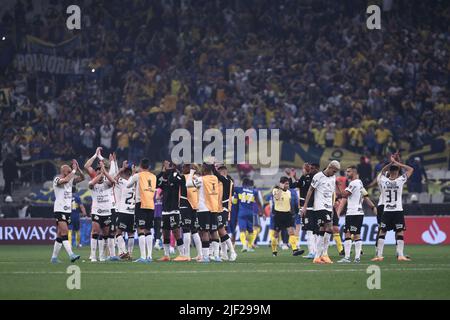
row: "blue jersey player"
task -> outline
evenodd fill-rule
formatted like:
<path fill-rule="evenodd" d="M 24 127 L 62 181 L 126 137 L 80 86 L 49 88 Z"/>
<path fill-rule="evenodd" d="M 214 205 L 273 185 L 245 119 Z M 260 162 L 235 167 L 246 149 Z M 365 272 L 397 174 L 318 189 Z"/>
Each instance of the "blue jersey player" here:
<path fill-rule="evenodd" d="M 86 211 L 80 197 L 76 192 L 75 188 L 73 188 L 72 210 L 70 217 L 70 222 L 68 236 L 70 242 L 73 243 L 73 234 L 75 234 L 75 246 L 80 246 L 80 215 L 86 216 Z"/>
<path fill-rule="evenodd" d="M 257 205 L 259 210 L 260 214 L 262 214 L 262 206 L 259 191 L 253 186 L 253 182 L 247 178 L 243 178 L 243 187 L 235 187 L 233 199 L 234 198 L 236 203 L 238 214 L 238 223 L 240 234 L 240 239 L 243 247 L 242 252 L 250 251 L 254 250 L 248 245 L 253 243 L 254 231 L 253 226 L 254 222 L 254 218 L 255 204 Z"/>

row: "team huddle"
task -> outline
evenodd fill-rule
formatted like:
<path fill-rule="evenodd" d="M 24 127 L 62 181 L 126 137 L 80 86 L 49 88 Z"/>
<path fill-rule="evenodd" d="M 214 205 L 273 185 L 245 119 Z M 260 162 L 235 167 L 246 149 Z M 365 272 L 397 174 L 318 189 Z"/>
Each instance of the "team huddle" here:
<path fill-rule="evenodd" d="M 248 178 L 242 179 L 242 187 L 236 187 L 224 164 L 211 161 L 200 166 L 189 164 L 177 166 L 170 161 L 164 161 L 160 172 L 156 174 L 150 171 L 149 159 L 142 159 L 138 168 L 126 160 L 119 166 L 114 154 L 110 155 L 107 168 L 100 147 L 84 166 L 91 179 L 88 185 L 92 192 L 90 262 L 131 260 L 137 230 L 140 256 L 133 262 L 142 263 L 151 263 L 157 233 L 161 230 L 164 255 L 158 261 L 189 261 L 208 262 L 235 261 L 237 256 L 234 246 L 234 231 L 238 224 L 243 251 L 252 251 L 260 227 L 258 222 L 263 213 L 263 201 L 260 193 L 253 185 L 253 181 Z M 413 172 L 412 168 L 399 162 L 399 156 L 395 154 L 370 186 L 379 186 L 380 198 L 377 207 L 371 202 L 354 165 L 346 168 L 348 184 L 343 191 L 337 186 L 336 175 L 341 169 L 340 163 L 334 159 L 322 172 L 318 164 L 304 164 L 302 175 L 298 180 L 294 169 L 290 170 L 272 190 L 270 200 L 270 237 L 273 256 L 277 257 L 280 240 L 284 234 L 294 256 L 300 256 L 305 251 L 300 249 L 299 238 L 300 227 L 305 231 L 309 253 L 305 257 L 317 264 L 333 263 L 327 253 L 333 235 L 340 254 L 344 255 L 339 263 L 349 263 L 353 244 L 355 248 L 354 262 L 360 263 L 362 251 L 361 231 L 364 217 L 363 202 L 377 215 L 379 224 L 374 261 L 382 261 L 385 235 L 389 230 L 394 230 L 396 235 L 398 261 L 405 261 L 403 233 L 405 228 L 402 200 L 403 185 Z M 55 194 L 54 213 L 57 225 L 57 235 L 54 245 L 51 263 L 58 263 L 59 250 L 64 247 L 73 263 L 81 257 L 73 253 L 68 235 L 73 196 L 73 185 L 86 179 L 77 162 L 73 159 L 71 167 L 63 165 L 53 183 Z M 339 230 L 339 217 L 345 213 L 345 238 L 343 246 Z M 175 240 L 178 253 L 175 258 L 171 258 L 171 238 Z M 191 242 L 195 246 L 197 254 L 195 258 L 191 257 Z M 94 169 L 91 165 L 97 160 L 98 165 Z"/>

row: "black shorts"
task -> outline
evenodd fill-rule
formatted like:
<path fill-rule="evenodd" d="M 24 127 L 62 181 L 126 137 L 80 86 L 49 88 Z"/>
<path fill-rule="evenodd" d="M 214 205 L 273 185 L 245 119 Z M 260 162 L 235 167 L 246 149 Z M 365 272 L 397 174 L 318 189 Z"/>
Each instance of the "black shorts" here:
<path fill-rule="evenodd" d="M 98 215 L 96 214 L 92 214 L 92 218 L 91 216 L 92 221 L 98 223 L 102 229 L 106 227 L 110 226 L 111 222 L 111 215 L 103 216 Z"/>
<path fill-rule="evenodd" d="M 119 212 L 118 214 L 117 212 L 117 228 L 121 230 L 129 233 L 133 233 L 135 231 L 134 228 L 134 214 L 130 214 L 124 213 Z"/>
<path fill-rule="evenodd" d="M 325 210 L 317 210 L 319 211 L 314 211 L 314 214 L 316 218 L 316 222 L 318 227 L 321 227 L 326 224 L 332 222 L 332 212 Z"/>
<path fill-rule="evenodd" d="M 199 223 L 197 210 L 193 209 L 193 223 L 191 225 L 191 233 L 197 233 L 200 228 Z"/>
<path fill-rule="evenodd" d="M 307 231 L 316 231 L 317 229 L 317 227 L 316 216 L 312 210 L 307 210 L 307 211 L 302 219 L 302 230 Z"/>
<path fill-rule="evenodd" d="M 118 214 L 115 209 L 111 209 L 111 221 L 110 230 L 111 232 L 115 232 L 117 230 Z"/>
<path fill-rule="evenodd" d="M 187 208 L 180 208 L 181 222 L 181 226 L 183 226 L 183 228 L 191 230 L 192 228 L 192 226 L 195 222 L 196 215 L 195 214 L 195 210 L 189 207 L 185 207 Z"/>
<path fill-rule="evenodd" d="M 211 229 L 211 216 L 212 214 L 208 211 L 203 211 L 201 212 L 197 212 L 198 222 L 199 226 L 199 230 L 204 231 L 210 231 Z"/>
<path fill-rule="evenodd" d="M 210 224 L 211 222 L 211 227 L 210 231 L 217 231 L 218 229 L 218 224 L 219 216 L 221 216 L 221 213 L 211 213 Z"/>
<path fill-rule="evenodd" d="M 360 234 L 361 232 L 361 228 L 363 223 L 364 215 L 347 215 L 345 218 L 345 225 L 344 230 L 347 234 L 348 231 L 351 234 Z"/>
<path fill-rule="evenodd" d="M 172 230 L 176 229 L 180 227 L 180 213 L 174 213 L 172 214 L 162 214 L 162 220 L 161 229 L 164 230 Z"/>
<path fill-rule="evenodd" d="M 384 205 L 378 205 L 377 208 L 377 222 L 379 226 L 381 223 L 382 218 L 384 210 Z"/>
<path fill-rule="evenodd" d="M 274 214 L 273 216 L 274 218 L 274 225 L 275 231 L 280 231 L 291 227 L 295 227 L 295 219 L 291 212 L 281 212 L 273 210 Z"/>
<path fill-rule="evenodd" d="M 224 211 L 218 214 L 217 215 L 217 222 L 218 228 L 227 227 L 228 225 L 229 212 L 224 210 Z"/>
<path fill-rule="evenodd" d="M 397 231 L 407 230 L 406 229 L 406 228 L 404 216 L 404 212 L 402 211 L 384 211 L 381 220 L 381 225 L 380 223 L 381 228 L 384 232 L 392 230 Z"/>
<path fill-rule="evenodd" d="M 65 222 L 69 225 L 71 222 L 71 213 L 58 212 L 54 212 L 54 216 L 56 221 L 56 224 L 58 224 L 58 222 Z"/>
<path fill-rule="evenodd" d="M 137 228 L 139 228 L 149 230 L 153 228 L 154 222 L 154 210 L 152 209 L 143 209 L 140 207 L 142 203 L 138 202 L 135 206 L 135 220 Z"/>

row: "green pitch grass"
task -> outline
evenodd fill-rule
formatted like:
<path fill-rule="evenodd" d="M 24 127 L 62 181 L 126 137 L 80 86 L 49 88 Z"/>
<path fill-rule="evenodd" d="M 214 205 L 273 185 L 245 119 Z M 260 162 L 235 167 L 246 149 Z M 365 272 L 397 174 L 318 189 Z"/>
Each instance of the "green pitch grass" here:
<path fill-rule="evenodd" d="M 49 263 L 52 246 L 0 246 L 0 299 L 195 299 L 450 299 L 450 246 L 407 246 L 406 251 L 414 261 L 399 263 L 394 258 L 394 246 L 388 246 L 385 251 L 385 262 L 377 263 L 381 269 L 381 290 L 369 290 L 366 285 L 369 275 L 366 271 L 374 250 L 372 246 L 365 246 L 361 264 L 342 265 L 335 263 L 331 265 L 313 265 L 311 261 L 303 258 L 291 256 L 290 251 L 279 251 L 279 257 L 272 257 L 269 247 L 262 247 L 251 253 L 240 253 L 236 262 L 200 264 L 195 262 L 154 262 L 147 266 L 129 262 L 87 263 L 88 248 L 75 250 L 83 256 L 77 263 L 81 270 L 81 290 L 68 290 L 66 286 L 67 277 L 66 268 L 70 265 L 63 248 L 61 252 L 62 264 L 54 265 Z M 335 262 L 338 258 L 335 247 L 330 247 L 330 253 Z M 153 255 L 157 259 L 162 255 L 160 250 Z M 136 245 L 134 255 L 139 253 Z"/>

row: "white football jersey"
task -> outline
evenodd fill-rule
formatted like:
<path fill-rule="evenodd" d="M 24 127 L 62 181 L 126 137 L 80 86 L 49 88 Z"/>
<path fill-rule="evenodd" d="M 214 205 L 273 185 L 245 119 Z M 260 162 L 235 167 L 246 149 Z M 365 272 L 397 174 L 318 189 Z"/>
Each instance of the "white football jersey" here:
<path fill-rule="evenodd" d="M 129 180 L 120 177 L 117 182 L 116 185 L 119 191 L 116 193 L 117 207 L 117 211 L 121 213 L 134 214 L 135 204 L 134 198 L 135 194 L 135 187 L 127 187 Z"/>
<path fill-rule="evenodd" d="M 92 194 L 92 206 L 91 213 L 101 216 L 106 216 L 111 215 L 112 204 L 111 197 L 111 190 L 112 186 L 105 180 L 100 184 L 95 184 L 91 190 Z"/>
<path fill-rule="evenodd" d="M 53 179 L 53 187 L 55 195 L 54 212 L 58 212 L 71 213 L 72 205 L 72 189 L 74 177 L 69 181 L 65 184 L 59 185 L 57 183 L 62 177 L 58 176 Z"/>
<path fill-rule="evenodd" d="M 363 185 L 362 181 L 360 179 L 356 179 L 351 181 L 348 186 L 345 190 L 352 194 L 347 198 L 347 208 L 346 215 L 350 216 L 351 215 L 364 215 L 362 204 L 364 197 L 368 194 Z"/>
<path fill-rule="evenodd" d="M 384 211 L 403 211 L 402 202 L 402 197 L 403 187 L 407 180 L 407 176 L 404 174 L 393 180 L 392 180 L 384 176 L 379 176 L 378 181 L 381 188 L 380 190 L 382 194 L 384 206 Z"/>
<path fill-rule="evenodd" d="M 322 210 L 326 210 L 332 213 L 333 205 L 333 194 L 336 189 L 336 179 L 335 175 L 327 177 L 323 172 L 319 172 L 315 174 L 312 180 L 311 185 L 314 189 L 314 211 Z"/>

